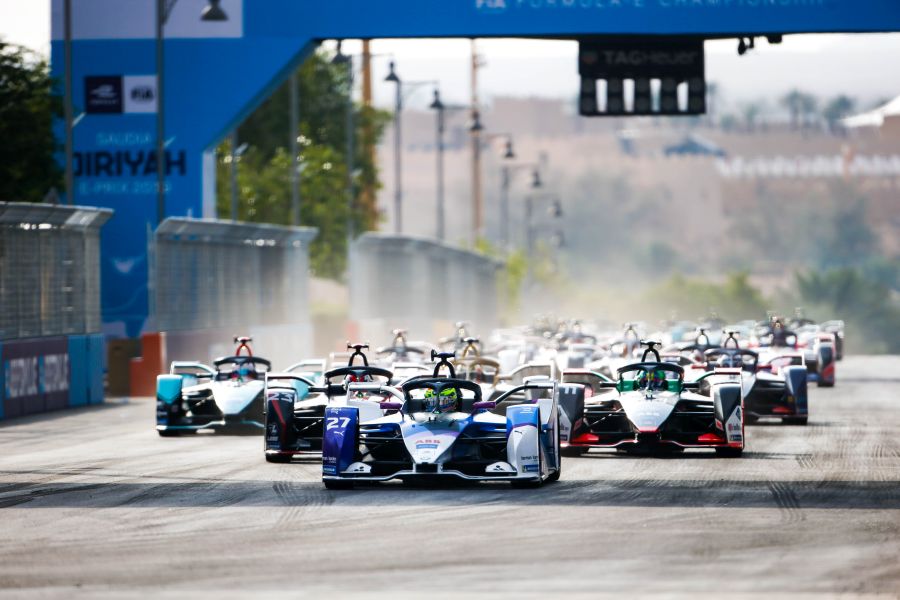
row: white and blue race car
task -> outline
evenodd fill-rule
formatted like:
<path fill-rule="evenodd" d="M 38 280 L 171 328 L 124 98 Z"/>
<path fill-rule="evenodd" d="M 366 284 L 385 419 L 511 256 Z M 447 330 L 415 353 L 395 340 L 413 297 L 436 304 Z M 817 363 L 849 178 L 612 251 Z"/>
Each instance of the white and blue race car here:
<path fill-rule="evenodd" d="M 437 480 L 451 478 L 480 481 L 489 480 L 508 481 L 515 486 L 532 487 L 558 480 L 561 471 L 557 383 L 547 380 L 526 383 L 511 389 L 494 402 L 483 401 L 481 388 L 477 383 L 457 378 L 448 361 L 453 353 L 437 355 L 442 359 L 432 376 L 411 378 L 398 387 L 375 383 L 349 383 L 348 392 L 385 396 L 389 399 L 378 405 L 379 415 L 351 406 L 330 406 L 326 408 L 323 444 L 323 482 L 328 489 L 349 488 L 359 482 L 375 482 L 393 480 Z M 437 376 L 443 366 L 448 368 L 450 377 Z M 504 415 L 493 412 L 501 403 L 506 409 Z"/>
<path fill-rule="evenodd" d="M 239 345 L 234 355 L 216 359 L 212 367 L 198 362 L 172 361 L 169 373 L 157 376 L 157 394 L 156 428 L 160 436 L 169 437 L 184 433 L 194 433 L 203 429 L 246 429 L 263 431 L 264 425 L 264 385 L 265 375 L 271 368 L 271 363 L 263 358 L 252 356 L 249 346 L 250 338 L 234 338 Z"/>

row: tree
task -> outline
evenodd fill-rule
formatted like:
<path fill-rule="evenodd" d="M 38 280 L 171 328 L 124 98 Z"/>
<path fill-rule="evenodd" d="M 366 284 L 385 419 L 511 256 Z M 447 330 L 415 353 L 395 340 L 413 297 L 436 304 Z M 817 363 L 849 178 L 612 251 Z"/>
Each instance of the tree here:
<path fill-rule="evenodd" d="M 841 268 L 822 273 L 814 271 L 795 274 L 799 300 L 814 318 L 823 319 L 839 318 L 845 320 L 849 331 L 855 332 L 847 338 L 852 350 L 869 353 L 880 352 L 900 353 L 900 308 L 887 287 L 879 282 L 866 278 L 859 269 Z"/>
<path fill-rule="evenodd" d="M 826 122 L 831 133 L 834 134 L 841 130 L 839 126 L 839 121 L 854 111 L 856 106 L 856 100 L 846 95 L 842 94 L 833 98 L 827 102 L 822 111 L 822 115 Z"/>
<path fill-rule="evenodd" d="M 826 228 L 819 233 L 819 261 L 822 266 L 848 266 L 861 263 L 878 252 L 878 239 L 867 221 L 865 200 L 860 197 L 853 199 L 849 189 L 839 202 Z M 833 192 L 837 198 L 839 192 Z"/>
<path fill-rule="evenodd" d="M 761 102 L 755 101 L 743 103 L 740 108 L 741 110 L 744 128 L 747 132 L 751 133 L 755 131 L 759 117 L 763 112 L 763 106 Z"/>
<path fill-rule="evenodd" d="M 357 233 L 372 229 L 377 225 L 378 216 L 374 205 L 364 204 L 362 190 L 380 188 L 377 166 L 365 149 L 366 144 L 376 144 L 391 116 L 386 112 L 356 105 L 354 113 L 353 207 L 349 206 L 347 195 L 346 116 L 344 108 L 351 90 L 344 66 L 332 64 L 328 53 L 318 52 L 309 58 L 297 71 L 300 102 L 299 140 L 300 166 L 301 224 L 319 228 L 318 236 L 311 246 L 311 265 L 317 276 L 341 278 L 346 266 L 348 223 Z M 287 224 L 291 223 L 290 174 L 291 170 L 289 112 L 290 90 L 286 82 L 238 128 L 239 143 L 249 145 L 238 163 L 239 220 Z M 221 216 L 229 215 L 231 200 L 230 171 L 230 146 L 227 140 L 218 149 L 217 207 Z"/>
<path fill-rule="evenodd" d="M 800 124 L 800 117 L 802 113 L 802 103 L 803 93 L 798 90 L 794 89 L 781 98 L 780 103 L 789 111 L 792 130 L 793 129 L 798 129 Z"/>
<path fill-rule="evenodd" d="M 780 102 L 788 111 L 790 115 L 791 125 L 792 129 L 806 128 L 810 127 L 814 124 L 817 114 L 818 99 L 812 94 L 795 89 L 793 89 L 781 98 Z"/>
<path fill-rule="evenodd" d="M 53 133 L 53 119 L 62 117 L 63 107 L 61 96 L 55 94 L 46 59 L 20 46 L 0 42 L 0 152 L 0 200 L 40 202 L 51 188 L 62 186 L 62 172 L 54 154 L 61 150 Z"/>

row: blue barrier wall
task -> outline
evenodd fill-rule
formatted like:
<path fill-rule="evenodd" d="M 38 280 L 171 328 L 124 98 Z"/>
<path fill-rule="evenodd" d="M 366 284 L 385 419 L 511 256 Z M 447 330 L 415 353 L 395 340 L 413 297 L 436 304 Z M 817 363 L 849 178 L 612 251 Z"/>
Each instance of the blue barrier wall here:
<path fill-rule="evenodd" d="M 104 399 L 103 370 L 105 340 L 101 334 L 91 334 L 7 341 L 0 345 L 0 420 L 66 408 L 102 403 Z"/>

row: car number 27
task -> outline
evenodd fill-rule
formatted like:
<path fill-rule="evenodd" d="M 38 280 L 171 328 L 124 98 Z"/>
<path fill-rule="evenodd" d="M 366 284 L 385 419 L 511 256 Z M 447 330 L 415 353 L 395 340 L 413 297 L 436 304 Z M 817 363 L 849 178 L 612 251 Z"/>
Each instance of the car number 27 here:
<path fill-rule="evenodd" d="M 347 417 L 329 417 L 326 422 L 326 430 L 329 430 L 337 428 L 344 429 L 347 427 L 351 419 Z"/>

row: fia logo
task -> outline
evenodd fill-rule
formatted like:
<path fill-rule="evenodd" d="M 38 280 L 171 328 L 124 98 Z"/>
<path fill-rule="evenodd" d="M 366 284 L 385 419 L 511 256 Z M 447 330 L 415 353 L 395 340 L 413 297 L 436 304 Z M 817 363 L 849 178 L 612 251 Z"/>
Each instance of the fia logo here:
<path fill-rule="evenodd" d="M 153 88 L 149 86 L 137 86 L 132 89 L 130 93 L 131 100 L 137 102 L 146 103 L 153 102 L 155 94 Z"/>
<path fill-rule="evenodd" d="M 504 12 L 508 8 L 507 3 L 510 0 L 475 0 L 475 6 L 477 11 L 495 13 Z"/>

